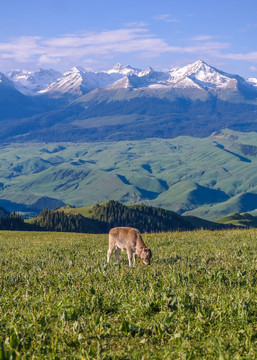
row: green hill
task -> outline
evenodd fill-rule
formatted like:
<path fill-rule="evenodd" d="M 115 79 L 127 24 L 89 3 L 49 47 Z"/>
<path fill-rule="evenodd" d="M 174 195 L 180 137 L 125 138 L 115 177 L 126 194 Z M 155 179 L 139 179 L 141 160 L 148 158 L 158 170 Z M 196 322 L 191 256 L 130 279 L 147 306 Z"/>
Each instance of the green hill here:
<path fill-rule="evenodd" d="M 48 224 L 55 221 L 55 214 L 60 213 L 65 214 L 67 217 L 65 221 L 68 222 L 69 217 L 74 217 L 85 222 L 85 228 L 79 232 L 108 232 L 112 227 L 119 226 L 129 226 L 138 228 L 142 232 L 158 232 L 180 230 L 211 229 L 211 230 L 218 229 L 229 228 L 225 225 L 216 223 L 191 216 L 183 216 L 171 211 L 142 204 L 127 206 L 121 203 L 112 200 L 105 203 L 99 204 L 93 206 L 78 208 L 67 206 L 56 209 L 52 211 L 42 212 L 39 217 L 33 220 L 33 218 L 30 222 L 42 227 L 46 227 L 50 231 Z M 48 216 L 52 214 L 52 219 L 46 219 L 46 215 Z M 56 230 L 61 228 L 58 224 Z"/>
<path fill-rule="evenodd" d="M 240 213 L 242 214 L 236 213 L 234 213 L 227 216 L 220 218 L 216 220 L 217 223 L 230 225 L 230 224 L 234 225 L 238 227 L 252 227 L 257 228 L 257 216 L 254 216 L 248 213 Z"/>
<path fill-rule="evenodd" d="M 0 205 L 11 211 L 33 212 L 39 214 L 43 206 L 49 208 L 69 204 L 73 207 L 82 207 L 111 200 L 119 201 L 126 205 L 142 203 L 151 206 L 164 208 L 182 214 L 213 220 L 232 213 L 251 212 L 257 208 L 257 158 L 256 153 L 257 133 L 241 133 L 229 130 L 215 132 L 211 137 L 201 139 L 186 137 L 180 137 L 173 139 L 155 139 L 139 141 L 127 141 L 96 143 L 28 144 L 2 146 L 0 154 Z M 53 207 L 49 199 L 61 202 Z M 44 201 L 37 201 L 42 197 Z"/>

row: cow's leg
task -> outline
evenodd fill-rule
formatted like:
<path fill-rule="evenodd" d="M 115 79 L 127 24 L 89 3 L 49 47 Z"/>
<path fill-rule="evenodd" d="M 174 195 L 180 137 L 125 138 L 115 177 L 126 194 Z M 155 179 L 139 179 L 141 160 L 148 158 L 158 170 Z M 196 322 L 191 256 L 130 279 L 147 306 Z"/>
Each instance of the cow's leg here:
<path fill-rule="evenodd" d="M 134 266 L 136 262 L 136 255 L 137 257 L 136 253 L 133 253 L 133 262 Z"/>
<path fill-rule="evenodd" d="M 110 258 L 114 249 L 115 246 L 109 245 L 109 248 L 107 252 L 107 262 L 109 265 L 110 261 Z"/>
<path fill-rule="evenodd" d="M 115 251 L 115 255 L 117 263 L 119 263 L 119 257 L 121 249 L 118 247 L 116 247 Z"/>
<path fill-rule="evenodd" d="M 128 258 L 129 266 L 132 266 L 132 262 L 133 254 L 131 249 L 129 248 L 127 248 L 127 252 Z"/>

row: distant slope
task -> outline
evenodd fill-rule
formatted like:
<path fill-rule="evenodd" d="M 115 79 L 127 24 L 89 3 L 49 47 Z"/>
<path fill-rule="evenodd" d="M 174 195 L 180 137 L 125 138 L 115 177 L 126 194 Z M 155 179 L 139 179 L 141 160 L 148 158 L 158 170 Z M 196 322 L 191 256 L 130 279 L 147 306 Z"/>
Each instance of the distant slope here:
<path fill-rule="evenodd" d="M 170 210 L 185 215 L 190 215 L 210 220 L 214 220 L 231 213 L 252 212 L 257 209 L 257 158 L 256 151 L 257 133 L 241 133 L 228 130 L 223 130 L 203 139 L 188 137 L 179 137 L 175 139 L 155 139 L 140 141 L 125 141 L 101 143 L 67 143 L 39 144 L 31 143 L 2 146 L 0 154 L 0 205 L 11 211 L 31 208 L 38 199 L 46 196 L 63 202 L 52 206 L 46 204 L 37 205 L 37 211 L 41 211 L 43 207 L 53 208 L 64 203 L 76 207 L 81 207 L 108 201 L 112 199 L 130 205 L 141 203 Z"/>
<path fill-rule="evenodd" d="M 63 107 L 41 113 L 31 117 L 22 118 L 23 127 L 18 121 L 12 123 L 9 121 L 5 124 L 3 136 L 0 137 L 0 141 L 14 142 L 19 141 L 64 142 L 111 141 L 142 140 L 150 138 L 174 138 L 181 136 L 208 137 L 215 131 L 220 130 L 226 127 L 238 131 L 257 131 L 257 104 L 247 103 L 232 103 L 218 99 L 214 96 L 203 101 L 187 99 L 183 96 L 175 96 L 174 100 L 163 98 L 144 96 L 127 99 L 125 94 L 124 99 L 112 101 L 112 99 L 106 100 L 95 98 L 93 102 L 76 102 Z"/>
<path fill-rule="evenodd" d="M 2 134 L 9 136 L 13 136 L 13 134 L 21 134 L 29 129 L 22 129 L 21 123 L 23 124 L 27 121 L 23 119 L 28 119 L 34 115 L 44 113 L 53 110 L 57 109 L 59 106 L 63 106 L 64 102 L 63 100 L 56 101 L 56 100 L 45 97 L 26 96 L 16 89 L 12 81 L 7 78 L 4 74 L 0 73 L 0 112 L 1 132 L 0 141 L 3 141 Z M 32 125 L 33 123 L 30 118 L 28 122 L 32 131 L 34 127 Z"/>
<path fill-rule="evenodd" d="M 40 197 L 38 196 L 25 196 L 20 194 L 18 198 L 14 194 L 9 197 L 13 200 L 1 199 L 0 197 L 0 205 L 5 211 L 10 212 L 14 211 L 18 212 L 27 216 L 34 216 L 40 213 L 44 209 L 53 209 L 65 205 L 62 201 L 52 198 L 45 196 Z M 1 207 L 0 209 L 0 217 L 1 215 Z"/>
<path fill-rule="evenodd" d="M 230 225 L 231 224 L 240 227 L 252 227 L 257 228 L 257 216 L 254 216 L 248 213 L 240 213 L 242 214 L 236 213 L 234 213 L 221 218 L 220 218 L 216 220 L 217 223 Z"/>

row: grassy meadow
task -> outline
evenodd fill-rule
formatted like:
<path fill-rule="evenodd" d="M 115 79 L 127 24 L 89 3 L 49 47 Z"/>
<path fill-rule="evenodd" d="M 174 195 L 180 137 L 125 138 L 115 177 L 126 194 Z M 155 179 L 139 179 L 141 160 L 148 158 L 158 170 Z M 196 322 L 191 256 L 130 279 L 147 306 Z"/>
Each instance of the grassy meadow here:
<path fill-rule="evenodd" d="M 110 266 L 106 265 L 107 235 L 96 235 L 65 233 L 0 232 L 0 359 L 189 359 L 252 359 L 257 357 L 257 229 L 245 230 L 180 232 L 142 235 L 153 254 L 152 264 L 148 266 L 138 264 L 133 268 L 128 267 L 126 254 L 122 252 L 120 265 L 115 264 L 114 253 Z"/>

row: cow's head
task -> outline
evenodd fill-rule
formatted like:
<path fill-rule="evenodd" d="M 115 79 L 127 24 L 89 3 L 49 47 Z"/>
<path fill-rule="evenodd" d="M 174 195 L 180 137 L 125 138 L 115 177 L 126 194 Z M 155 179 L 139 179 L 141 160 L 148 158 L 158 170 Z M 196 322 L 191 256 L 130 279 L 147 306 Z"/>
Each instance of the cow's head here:
<path fill-rule="evenodd" d="M 149 265 L 150 265 L 151 257 L 152 257 L 152 253 L 150 249 L 149 248 L 145 248 L 141 247 L 140 249 L 139 260 L 141 260 L 144 264 Z"/>

